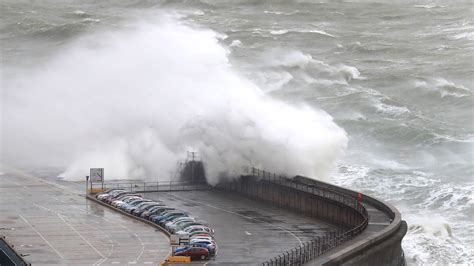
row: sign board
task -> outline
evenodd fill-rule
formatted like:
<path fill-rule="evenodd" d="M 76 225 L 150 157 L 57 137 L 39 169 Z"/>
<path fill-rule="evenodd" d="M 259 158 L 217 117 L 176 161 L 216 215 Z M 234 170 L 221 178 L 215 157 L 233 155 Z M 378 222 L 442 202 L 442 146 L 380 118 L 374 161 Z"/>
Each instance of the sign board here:
<path fill-rule="evenodd" d="M 172 246 L 176 246 L 189 245 L 189 241 L 190 239 L 188 234 L 172 234 L 170 237 L 170 243 Z"/>
<path fill-rule="evenodd" d="M 90 168 L 90 182 L 93 183 L 99 183 L 104 181 L 104 168 Z"/>

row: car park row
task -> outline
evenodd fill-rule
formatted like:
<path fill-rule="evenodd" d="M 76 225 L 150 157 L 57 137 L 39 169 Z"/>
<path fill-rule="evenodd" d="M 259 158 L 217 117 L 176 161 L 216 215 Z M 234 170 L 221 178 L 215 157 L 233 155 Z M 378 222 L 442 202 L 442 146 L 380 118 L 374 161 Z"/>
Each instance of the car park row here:
<path fill-rule="evenodd" d="M 156 224 L 171 234 L 184 235 L 189 236 L 189 243 L 185 246 L 179 247 L 175 250 L 173 255 L 178 256 L 187 256 L 194 260 L 199 259 L 203 260 L 208 259 L 216 255 L 217 251 L 217 245 L 214 238 L 214 231 L 204 222 L 198 220 L 187 213 L 172 207 L 167 206 L 160 201 L 145 199 L 141 195 L 121 189 L 110 189 L 96 195 L 96 199 L 122 211 L 152 222 Z"/>

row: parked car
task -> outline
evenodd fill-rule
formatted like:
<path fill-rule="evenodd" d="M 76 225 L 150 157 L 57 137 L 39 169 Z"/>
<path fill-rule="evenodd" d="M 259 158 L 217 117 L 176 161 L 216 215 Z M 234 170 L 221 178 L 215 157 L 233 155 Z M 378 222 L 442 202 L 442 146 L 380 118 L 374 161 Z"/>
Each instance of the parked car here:
<path fill-rule="evenodd" d="M 114 189 L 107 189 L 106 191 L 97 193 L 96 195 L 95 193 L 95 198 L 99 200 L 104 197 L 108 196 L 110 192 L 114 191 L 115 190 L 119 190 L 116 188 L 112 188 Z"/>
<path fill-rule="evenodd" d="M 163 218 L 158 221 L 158 224 L 163 227 L 164 225 L 165 224 L 170 221 L 173 221 L 181 217 L 188 217 L 188 214 L 183 212 L 181 213 L 176 213 L 165 215 L 167 216 Z"/>
<path fill-rule="evenodd" d="M 173 221 L 168 222 L 164 225 L 165 229 L 171 232 L 172 230 L 173 229 L 179 227 L 179 225 L 180 225 L 192 222 L 196 222 L 194 217 L 181 217 L 180 218 Z"/>
<path fill-rule="evenodd" d="M 138 208 L 132 211 L 132 214 L 136 216 L 140 216 L 140 214 L 147 210 L 152 208 L 153 207 L 159 206 L 163 207 L 164 205 L 163 203 L 155 202 L 148 202 L 144 204 L 143 203 L 138 206 Z"/>
<path fill-rule="evenodd" d="M 96 196 L 96 198 L 102 201 L 103 201 L 108 198 L 112 197 L 117 194 L 122 192 L 126 192 L 125 190 L 121 189 L 113 189 L 106 193 L 98 193 Z"/>
<path fill-rule="evenodd" d="M 124 197 L 123 198 L 112 201 L 110 205 L 115 206 L 113 207 L 122 208 L 120 207 L 124 205 L 129 203 L 128 202 L 133 200 L 140 199 L 142 198 L 140 196 L 132 195 L 128 195 Z"/>
<path fill-rule="evenodd" d="M 198 225 L 194 225 L 196 226 L 190 226 L 184 229 L 177 232 L 177 234 L 191 234 L 195 232 L 202 231 L 212 235 L 213 234 L 213 230 L 206 226 Z"/>
<path fill-rule="evenodd" d="M 192 221 L 186 221 L 179 223 L 171 227 L 170 226 L 170 231 L 174 232 L 181 231 L 191 226 L 206 226 L 202 223 L 204 222 Z"/>
<path fill-rule="evenodd" d="M 162 222 L 166 222 L 168 218 L 188 216 L 187 213 L 177 210 L 170 210 L 172 211 L 168 211 L 164 212 L 153 219 L 152 221 L 156 223 L 161 225 Z"/>
<path fill-rule="evenodd" d="M 164 206 L 162 207 L 157 207 L 156 209 L 154 208 L 149 211 L 145 212 L 142 214 L 142 218 L 144 218 L 153 221 L 153 219 L 157 217 L 163 213 L 163 212 L 168 211 L 175 210 L 175 208 L 173 208 Z"/>
<path fill-rule="evenodd" d="M 122 196 L 128 195 L 131 194 L 130 192 L 126 191 L 114 191 L 107 197 L 106 197 L 101 201 L 103 201 L 109 204 L 116 199 Z"/>
<path fill-rule="evenodd" d="M 211 236 L 192 236 L 191 238 L 190 236 L 190 241 L 194 241 L 205 240 L 215 243 L 215 241 L 213 237 Z"/>
<path fill-rule="evenodd" d="M 186 212 L 170 207 L 165 206 L 162 202 L 145 199 L 139 194 L 127 191 L 123 189 L 109 189 L 104 192 L 98 193 L 95 198 L 124 211 L 143 218 L 148 219 L 159 225 L 171 233 L 184 234 L 189 235 L 189 245 L 183 248 L 179 248 L 175 251 L 175 255 L 180 256 L 188 256 L 193 259 L 205 259 L 216 255 L 217 251 L 217 244 L 214 238 L 214 231 L 204 221 L 196 221 L 195 217 L 190 217 Z"/>
<path fill-rule="evenodd" d="M 126 205 L 124 205 L 121 209 L 128 213 L 130 213 L 135 209 L 136 209 L 138 204 L 145 202 L 151 202 L 151 200 L 145 199 L 137 199 L 135 200 L 130 202 Z"/>
<path fill-rule="evenodd" d="M 187 256 L 192 258 L 193 259 L 199 259 L 203 260 L 209 257 L 209 251 L 207 248 L 199 247 L 188 247 L 190 248 L 186 248 L 177 252 L 175 252 L 175 256 Z"/>
<path fill-rule="evenodd" d="M 216 254 L 217 248 L 216 243 L 208 240 L 204 240 L 198 239 L 200 240 L 192 240 L 190 241 L 190 245 L 195 247 L 195 246 L 207 248 L 210 256 L 214 256 Z"/>
<path fill-rule="evenodd" d="M 189 237 L 198 236 L 204 236 L 213 237 L 209 232 L 205 231 L 195 231 L 191 233 L 188 233 Z"/>
<path fill-rule="evenodd" d="M 96 196 L 96 197 L 98 200 L 100 196 L 101 197 L 109 195 L 109 193 L 113 192 L 111 191 L 120 190 L 124 190 L 122 189 L 115 188 L 111 189 L 107 189 L 106 191 L 97 193 Z"/>

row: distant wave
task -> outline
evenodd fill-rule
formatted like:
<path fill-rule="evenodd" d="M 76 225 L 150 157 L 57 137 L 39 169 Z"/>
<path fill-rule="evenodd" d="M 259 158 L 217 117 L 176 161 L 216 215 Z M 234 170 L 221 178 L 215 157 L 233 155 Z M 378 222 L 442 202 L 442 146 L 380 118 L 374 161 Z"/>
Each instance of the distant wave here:
<path fill-rule="evenodd" d="M 469 96 L 473 95 L 471 89 L 467 88 L 462 85 L 455 84 L 455 83 L 447 80 L 441 77 L 435 78 L 430 78 L 423 80 L 415 81 L 415 87 L 418 88 L 423 89 L 430 92 L 435 92 L 439 94 L 441 98 L 450 97 L 460 98 Z"/>
<path fill-rule="evenodd" d="M 271 34 L 276 35 L 280 35 L 285 34 L 289 32 L 288 30 L 274 30 L 270 31 Z"/>
<path fill-rule="evenodd" d="M 314 33 L 322 35 L 331 37 L 336 38 L 336 36 L 332 34 L 326 32 L 326 31 L 314 29 L 308 29 L 294 30 L 290 30 L 283 29 L 279 30 L 271 30 L 270 33 L 274 35 L 280 35 L 290 33 Z"/>
<path fill-rule="evenodd" d="M 283 15 L 291 15 L 299 13 L 299 10 L 297 10 L 290 12 L 274 11 L 264 10 L 264 13 L 267 14 Z"/>
<path fill-rule="evenodd" d="M 465 32 L 457 34 L 456 34 L 452 36 L 452 38 L 457 40 L 462 39 L 466 39 L 472 41 L 474 40 L 474 32 Z"/>
<path fill-rule="evenodd" d="M 438 5 L 434 4 L 429 4 L 427 5 L 416 5 L 412 7 L 417 8 L 423 8 L 427 9 L 438 8 L 444 8 L 445 6 Z"/>
<path fill-rule="evenodd" d="M 266 91 L 271 90 L 276 90 L 280 89 L 291 81 L 300 82 L 304 82 L 307 84 L 320 84 L 325 86 L 335 84 L 346 85 L 353 80 L 364 79 L 359 71 L 356 67 L 342 64 L 331 65 L 323 61 L 314 59 L 311 55 L 297 50 L 289 50 L 281 49 L 272 49 L 266 52 L 263 57 L 258 61 L 264 62 L 261 68 L 262 72 L 253 74 L 258 81 L 263 87 L 267 87 Z"/>
<path fill-rule="evenodd" d="M 229 46 L 232 47 L 240 47 L 242 44 L 243 43 L 239 40 L 233 40 Z"/>

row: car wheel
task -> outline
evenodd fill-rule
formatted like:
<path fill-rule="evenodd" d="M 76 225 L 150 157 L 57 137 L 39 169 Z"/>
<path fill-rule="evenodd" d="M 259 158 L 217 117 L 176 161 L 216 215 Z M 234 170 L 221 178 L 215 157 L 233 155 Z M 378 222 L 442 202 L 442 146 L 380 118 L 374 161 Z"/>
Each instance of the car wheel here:
<path fill-rule="evenodd" d="M 201 257 L 201 260 L 203 260 L 207 257 L 205 255 L 201 255 L 200 259 Z"/>

